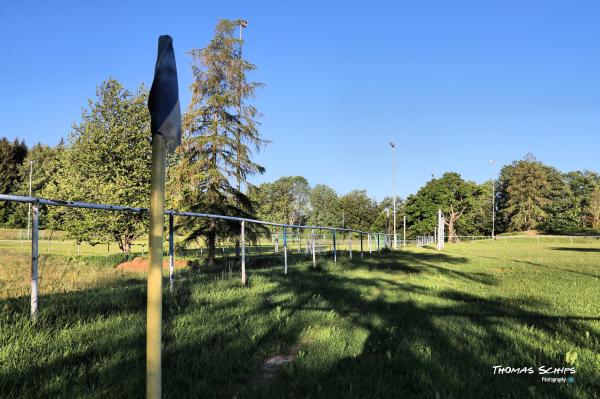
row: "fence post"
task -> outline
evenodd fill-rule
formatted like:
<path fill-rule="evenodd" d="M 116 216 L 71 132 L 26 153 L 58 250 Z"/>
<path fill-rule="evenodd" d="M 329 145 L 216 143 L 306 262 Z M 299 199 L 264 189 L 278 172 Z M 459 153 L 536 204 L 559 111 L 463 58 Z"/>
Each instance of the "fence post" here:
<path fill-rule="evenodd" d="M 37 319 L 38 315 L 38 242 L 39 210 L 37 204 L 33 204 L 32 209 L 32 229 L 31 233 L 32 247 L 31 281 L 31 316 L 34 323 Z"/>
<path fill-rule="evenodd" d="M 285 226 L 283 228 L 283 237 L 284 257 L 284 274 L 288 275 L 287 274 L 288 270 L 287 251 L 287 230 Z"/>
<path fill-rule="evenodd" d="M 333 230 L 333 249 L 334 263 L 338 262 L 337 261 L 336 243 L 336 230 Z"/>
<path fill-rule="evenodd" d="M 406 247 L 406 216 L 404 216 L 403 221 L 403 247 L 407 248 Z"/>
<path fill-rule="evenodd" d="M 315 244 L 314 227 L 311 231 L 312 237 L 312 253 L 313 263 L 313 267 L 316 267 L 316 261 L 315 248 Z"/>
<path fill-rule="evenodd" d="M 363 234 L 362 232 L 358 234 L 360 234 L 360 254 L 362 260 L 363 257 Z"/>
<path fill-rule="evenodd" d="M 245 222 L 243 219 L 241 222 L 241 233 L 240 237 L 241 245 L 241 276 L 242 286 L 246 286 L 246 281 L 245 248 Z"/>
<path fill-rule="evenodd" d="M 352 259 L 352 233 L 350 230 L 348 233 L 349 251 L 349 258 Z"/>
<path fill-rule="evenodd" d="M 372 234 L 368 233 L 368 247 L 370 255 L 372 255 L 372 250 L 371 235 Z"/>
<path fill-rule="evenodd" d="M 443 250 L 445 245 L 445 235 L 443 217 L 441 209 L 439 209 L 438 212 L 438 223 L 437 244 L 437 249 L 439 250 Z"/>
<path fill-rule="evenodd" d="M 279 232 L 278 227 L 274 230 L 276 230 L 275 247 L 275 254 L 278 255 L 279 251 Z"/>
<path fill-rule="evenodd" d="M 297 230 L 297 234 L 298 250 L 298 254 L 301 254 L 301 239 L 300 228 L 298 228 Z"/>
<path fill-rule="evenodd" d="M 377 250 L 379 254 L 380 252 L 380 234 L 377 234 Z"/>
<path fill-rule="evenodd" d="M 170 292 L 174 291 L 173 290 L 174 282 L 174 218 L 172 213 L 169 216 L 169 249 L 168 247 L 169 253 L 169 284 Z"/>

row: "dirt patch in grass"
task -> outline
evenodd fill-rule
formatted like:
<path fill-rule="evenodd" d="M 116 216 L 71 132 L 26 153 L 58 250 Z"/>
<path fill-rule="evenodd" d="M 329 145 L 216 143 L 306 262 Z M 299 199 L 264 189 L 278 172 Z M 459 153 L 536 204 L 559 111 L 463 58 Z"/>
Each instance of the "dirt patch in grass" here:
<path fill-rule="evenodd" d="M 135 272 L 146 272 L 148 267 L 148 258 L 135 257 L 133 260 L 119 264 L 117 268 L 122 271 Z M 189 260 L 175 260 L 175 269 L 180 269 L 188 267 L 192 267 L 196 266 L 196 262 Z M 163 269 L 168 269 L 169 266 L 169 262 L 168 258 L 163 260 Z"/>
<path fill-rule="evenodd" d="M 287 353 L 277 354 L 267 359 L 252 378 L 252 384 L 259 385 L 267 383 L 274 378 L 283 366 L 294 361 L 298 353 L 309 345 L 309 340 L 305 339 L 294 345 L 288 349 Z"/>

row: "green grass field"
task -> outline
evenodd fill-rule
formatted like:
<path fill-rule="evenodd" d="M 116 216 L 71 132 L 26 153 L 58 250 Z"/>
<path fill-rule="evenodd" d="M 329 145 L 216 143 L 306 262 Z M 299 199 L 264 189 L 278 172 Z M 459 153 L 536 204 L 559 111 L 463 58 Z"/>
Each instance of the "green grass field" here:
<path fill-rule="evenodd" d="M 600 244 L 510 242 L 450 244 L 442 254 L 427 248 L 363 257 L 356 252 L 351 263 L 345 253 L 336 265 L 321 256 L 315 270 L 304 256 L 292 260 L 288 276 L 282 275 L 282 258 L 249 259 L 249 288 L 240 287 L 239 275 L 218 270 L 178 272 L 174 294 L 164 293 L 163 392 L 164 397 L 323 398 L 429 397 L 434 398 L 591 398 L 600 396 Z M 122 273 L 111 266 L 111 259 L 44 255 L 40 263 L 41 277 L 40 320 L 34 325 L 28 319 L 28 259 L 17 251 L 5 250 L 0 256 L 0 394 L 4 397 L 142 397 L 145 393 L 145 283 L 143 274 Z M 540 374 L 494 375 L 494 365 L 520 367 L 576 367 L 575 382 L 568 384 L 542 383 Z M 264 361 L 278 354 L 287 362 L 279 369 L 266 368 Z"/>

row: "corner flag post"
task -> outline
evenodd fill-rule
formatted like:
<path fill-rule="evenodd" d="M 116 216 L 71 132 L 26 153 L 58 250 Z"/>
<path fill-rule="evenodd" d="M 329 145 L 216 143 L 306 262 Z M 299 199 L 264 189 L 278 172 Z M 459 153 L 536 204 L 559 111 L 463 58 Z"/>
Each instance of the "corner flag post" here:
<path fill-rule="evenodd" d="M 171 36 L 164 35 L 159 37 L 157 58 L 152 86 L 149 97 L 148 106 L 151 116 L 152 145 L 151 172 L 151 187 L 149 231 L 149 262 L 147 282 L 147 315 L 146 372 L 146 398 L 159 399 L 161 395 L 161 351 L 162 329 L 162 272 L 164 217 L 165 179 L 167 144 L 173 147 L 179 145 L 181 138 L 181 115 L 178 94 L 177 72 Z"/>

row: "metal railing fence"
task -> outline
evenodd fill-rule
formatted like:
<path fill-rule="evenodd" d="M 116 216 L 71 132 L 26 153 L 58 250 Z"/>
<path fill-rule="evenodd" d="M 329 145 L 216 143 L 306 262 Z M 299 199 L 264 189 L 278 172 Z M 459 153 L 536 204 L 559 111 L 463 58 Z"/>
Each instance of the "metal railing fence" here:
<path fill-rule="evenodd" d="M 338 248 L 338 238 L 347 240 L 348 255 L 352 260 L 353 252 L 353 240 L 357 234 L 361 259 L 365 253 L 364 242 L 366 237 L 369 253 L 373 252 L 372 238 L 376 237 L 377 251 L 381 251 L 385 235 L 381 233 L 367 232 L 353 229 L 325 226 L 317 226 L 295 225 L 258 220 L 231 216 L 169 210 L 165 210 L 164 214 L 168 217 L 168 231 L 169 281 L 170 289 L 173 290 L 175 257 L 174 250 L 174 216 L 218 219 L 236 221 L 240 222 L 241 270 L 242 285 L 246 285 L 247 278 L 246 271 L 246 249 L 245 228 L 247 223 L 251 223 L 283 228 L 284 275 L 288 273 L 288 230 L 296 230 L 299 237 L 301 229 L 308 233 L 305 247 L 307 252 L 311 251 L 313 267 L 316 267 L 316 252 L 326 252 L 324 243 L 318 244 L 316 238 L 320 231 L 330 232 L 332 237 L 331 244 L 334 262 L 337 262 Z M 41 205 L 112 211 L 120 212 L 145 213 L 150 211 L 146 208 L 72 201 L 54 200 L 34 197 L 0 194 L 0 201 L 7 201 L 21 203 L 28 203 L 32 205 L 31 254 L 31 314 L 33 319 L 37 319 L 38 309 L 38 278 L 39 242 L 39 206 Z M 303 242 L 299 238 L 298 243 Z"/>

